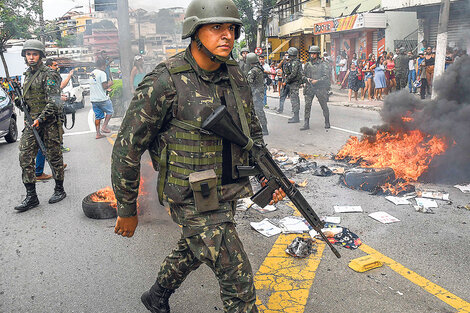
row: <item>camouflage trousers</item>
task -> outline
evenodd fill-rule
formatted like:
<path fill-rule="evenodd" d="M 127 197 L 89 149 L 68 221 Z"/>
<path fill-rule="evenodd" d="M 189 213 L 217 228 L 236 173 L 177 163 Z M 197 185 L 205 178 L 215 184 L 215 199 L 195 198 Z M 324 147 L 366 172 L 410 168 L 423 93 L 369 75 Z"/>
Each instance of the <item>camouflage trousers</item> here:
<path fill-rule="evenodd" d="M 292 112 L 299 112 L 300 110 L 299 86 L 295 85 L 286 85 L 281 93 L 280 99 L 280 103 L 279 107 L 280 111 L 282 111 L 284 107 L 284 102 L 288 95 L 289 95 L 291 101 L 292 107 Z"/>
<path fill-rule="evenodd" d="M 267 119 L 264 110 L 264 91 L 263 89 L 261 90 L 253 90 L 253 99 L 255 112 L 260 122 L 260 123 L 263 128 L 267 127 Z"/>
<path fill-rule="evenodd" d="M 43 141 L 47 151 L 47 159 L 50 163 L 50 166 L 54 168 L 56 176 L 53 179 L 60 180 L 64 180 L 63 156 L 62 154 L 59 129 L 57 123 L 51 123 L 46 125 L 42 125 L 37 129 Z M 21 136 L 19 149 L 20 149 L 19 159 L 22 170 L 22 177 L 23 183 L 36 183 L 35 166 L 35 160 L 39 147 L 34 136 L 32 129 L 29 127 L 25 127 Z"/>
<path fill-rule="evenodd" d="M 399 90 L 406 88 L 406 87 L 408 83 L 408 73 L 404 72 L 396 72 L 396 89 Z"/>
<path fill-rule="evenodd" d="M 195 270 L 203 263 L 209 266 L 216 276 L 219 282 L 221 298 L 223 302 L 225 312 L 233 313 L 258 312 L 255 302 L 256 297 L 251 266 L 233 223 L 222 223 L 203 227 L 200 233 L 189 237 L 183 237 L 178 241 L 177 246 L 166 258 L 161 266 L 157 281 L 163 287 L 169 289 L 177 289 L 191 272 Z"/>
<path fill-rule="evenodd" d="M 328 94 L 328 90 L 324 89 L 319 89 L 315 90 L 309 90 L 305 95 L 305 119 L 309 119 L 311 114 L 311 109 L 313 100 L 315 96 L 316 96 L 319 102 L 323 112 L 324 118 L 327 119 L 329 118 L 329 110 L 327 104 Z"/>

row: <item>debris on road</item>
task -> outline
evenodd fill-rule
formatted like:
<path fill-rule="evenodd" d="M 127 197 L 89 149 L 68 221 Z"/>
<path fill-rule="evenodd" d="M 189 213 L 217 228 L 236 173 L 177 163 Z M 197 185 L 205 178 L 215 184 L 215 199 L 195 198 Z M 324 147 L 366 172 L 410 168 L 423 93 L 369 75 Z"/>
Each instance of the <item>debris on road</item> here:
<path fill-rule="evenodd" d="M 267 218 L 259 222 L 250 222 L 251 227 L 263 235 L 267 237 L 270 237 L 281 233 L 281 229 L 273 224 Z"/>
<path fill-rule="evenodd" d="M 395 204 L 396 205 L 410 205 L 411 203 L 411 202 L 407 200 L 411 197 L 402 197 L 390 196 L 386 196 L 385 199 Z"/>
<path fill-rule="evenodd" d="M 301 183 L 296 184 L 296 186 L 304 188 L 305 187 L 309 184 L 308 183 L 307 179 L 306 179 Z"/>
<path fill-rule="evenodd" d="M 468 185 L 455 185 L 454 187 L 459 189 L 460 190 L 464 193 L 470 193 L 470 184 L 466 184 Z"/>
<path fill-rule="evenodd" d="M 354 250 L 358 248 L 362 243 L 360 239 L 355 233 L 351 232 L 348 228 L 342 227 L 339 225 L 326 224 L 322 231 L 328 239 L 332 244 L 340 245 L 346 248 Z M 318 238 L 317 236 L 319 235 L 315 230 L 311 230 L 309 233 L 312 238 Z"/>
<path fill-rule="evenodd" d="M 246 211 L 255 203 L 249 198 L 244 198 L 239 200 L 238 200 L 236 208 L 237 211 Z"/>
<path fill-rule="evenodd" d="M 321 217 L 321 219 L 323 222 L 328 223 L 339 224 L 341 221 L 341 217 L 330 217 L 324 216 L 326 217 Z"/>
<path fill-rule="evenodd" d="M 284 251 L 288 254 L 294 257 L 303 258 L 307 258 L 310 254 L 318 252 L 317 251 L 315 247 L 314 241 L 310 238 L 296 237 L 292 242 L 292 243 L 288 245 L 286 250 Z"/>
<path fill-rule="evenodd" d="M 438 205 L 436 201 L 432 199 L 425 198 L 421 198 L 417 197 L 418 198 L 415 198 L 417 205 L 421 207 L 428 208 L 438 208 Z"/>
<path fill-rule="evenodd" d="M 371 255 L 368 255 L 361 257 L 351 260 L 348 266 L 352 269 L 357 272 L 365 272 L 370 270 L 376 268 L 383 266 L 383 262 L 379 261 L 378 259 Z"/>
<path fill-rule="evenodd" d="M 354 189 L 358 189 L 366 191 L 374 191 L 379 187 L 384 185 L 388 183 L 393 183 L 395 180 L 395 173 L 393 169 L 389 168 L 370 168 L 358 167 L 347 170 L 342 176 L 341 181 L 349 188 Z"/>
<path fill-rule="evenodd" d="M 301 217 L 291 216 L 287 217 L 285 217 L 281 219 L 278 223 L 278 224 L 281 229 L 283 233 L 301 233 L 308 232 L 310 229 L 305 219 Z"/>
<path fill-rule="evenodd" d="M 384 224 L 392 223 L 395 222 L 399 222 L 400 220 L 387 213 L 387 212 L 380 211 L 378 212 L 374 212 L 369 214 L 369 218 L 370 217 Z"/>
<path fill-rule="evenodd" d="M 277 210 L 276 206 L 272 205 L 267 205 L 263 208 L 259 206 L 258 205 L 253 203 L 254 204 L 250 206 L 251 208 L 259 212 L 264 214 L 265 213 L 272 212 L 276 210 Z"/>
<path fill-rule="evenodd" d="M 462 205 L 458 205 L 457 208 L 461 209 L 465 209 L 470 211 L 470 204 L 468 204 L 464 206 Z"/>
<path fill-rule="evenodd" d="M 419 206 L 420 205 L 415 205 L 414 207 L 416 211 L 417 212 L 430 214 L 434 214 L 435 213 L 431 208 Z"/>
<path fill-rule="evenodd" d="M 422 190 L 424 191 L 418 191 L 416 192 L 419 197 L 426 198 L 441 200 L 449 201 L 449 193 L 444 192 L 440 191 L 426 191 Z"/>
<path fill-rule="evenodd" d="M 334 206 L 334 209 L 336 213 L 350 213 L 359 212 L 363 212 L 362 207 L 360 206 Z"/>

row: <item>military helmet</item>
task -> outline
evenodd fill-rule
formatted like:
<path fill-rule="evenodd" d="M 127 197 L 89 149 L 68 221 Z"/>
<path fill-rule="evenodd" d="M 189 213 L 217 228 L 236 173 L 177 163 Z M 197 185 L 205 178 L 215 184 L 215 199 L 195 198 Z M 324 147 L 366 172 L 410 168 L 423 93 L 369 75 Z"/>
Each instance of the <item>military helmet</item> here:
<path fill-rule="evenodd" d="M 314 45 L 312 46 L 310 46 L 309 51 L 309 53 L 316 53 L 320 54 L 321 52 L 320 48 L 318 46 Z"/>
<path fill-rule="evenodd" d="M 221 23 L 231 23 L 237 25 L 235 33 L 235 39 L 238 39 L 240 35 L 240 29 L 242 25 L 237 7 L 232 0 L 213 0 L 209 1 L 203 0 L 192 0 L 185 13 L 185 18 L 183 22 L 182 40 L 193 36 L 199 27 L 206 24 Z"/>
<path fill-rule="evenodd" d="M 258 57 L 255 53 L 251 52 L 247 54 L 246 61 L 248 64 L 252 64 L 260 62 L 259 61 Z"/>
<path fill-rule="evenodd" d="M 24 42 L 23 48 L 21 52 L 21 56 L 24 57 L 26 56 L 26 50 L 35 50 L 40 52 L 41 58 L 45 58 L 45 48 L 44 44 L 40 41 L 35 39 L 31 39 Z"/>
<path fill-rule="evenodd" d="M 245 52 L 250 53 L 250 52 L 249 48 L 245 47 L 244 47 L 240 50 L 240 54 L 243 54 Z"/>
<path fill-rule="evenodd" d="M 289 56 L 294 56 L 294 57 L 298 55 L 298 49 L 294 47 L 290 47 L 287 52 Z"/>

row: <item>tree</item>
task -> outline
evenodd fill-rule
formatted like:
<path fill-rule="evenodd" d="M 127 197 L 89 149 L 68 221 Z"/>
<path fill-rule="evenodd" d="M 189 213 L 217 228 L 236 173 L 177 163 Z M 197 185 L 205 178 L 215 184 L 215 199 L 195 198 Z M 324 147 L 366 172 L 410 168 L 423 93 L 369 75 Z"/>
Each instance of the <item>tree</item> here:
<path fill-rule="evenodd" d="M 239 10 L 241 14 L 241 19 L 243 23 L 245 36 L 248 48 L 252 51 L 256 48 L 257 36 L 257 29 L 260 22 L 263 30 L 266 29 L 269 15 L 275 4 L 277 0 L 234 0 L 235 3 Z M 264 39 L 264 31 L 260 34 L 262 35 L 261 41 L 265 40 Z"/>
<path fill-rule="evenodd" d="M 0 55 L 7 77 L 9 77 L 9 71 L 4 56 L 7 47 L 6 42 L 11 39 L 30 38 L 31 33 L 30 28 L 36 24 L 35 18 L 37 15 L 40 9 L 37 5 L 36 1 L 32 0 L 2 0 L 0 3 Z"/>

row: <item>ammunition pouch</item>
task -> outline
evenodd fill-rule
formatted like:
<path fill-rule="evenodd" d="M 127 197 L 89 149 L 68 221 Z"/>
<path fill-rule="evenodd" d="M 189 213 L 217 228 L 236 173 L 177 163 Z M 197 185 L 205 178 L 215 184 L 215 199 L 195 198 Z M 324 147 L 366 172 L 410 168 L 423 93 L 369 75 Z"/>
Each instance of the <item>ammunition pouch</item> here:
<path fill-rule="evenodd" d="M 192 190 L 195 202 L 196 210 L 200 212 L 204 212 L 216 210 L 218 209 L 219 205 L 217 190 L 217 175 L 213 169 L 204 171 L 191 173 L 189 176 L 189 183 Z"/>

